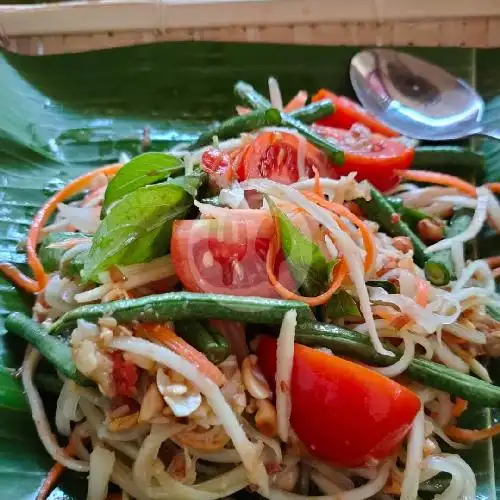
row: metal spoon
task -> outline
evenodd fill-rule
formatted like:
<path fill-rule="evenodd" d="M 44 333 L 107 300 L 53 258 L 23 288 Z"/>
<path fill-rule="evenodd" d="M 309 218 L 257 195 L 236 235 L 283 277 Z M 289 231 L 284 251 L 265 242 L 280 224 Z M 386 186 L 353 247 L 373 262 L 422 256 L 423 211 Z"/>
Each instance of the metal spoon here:
<path fill-rule="evenodd" d="M 500 129 L 481 122 L 484 110 L 484 101 L 470 85 L 441 68 L 413 56 L 389 49 L 369 49 L 356 54 L 351 60 L 350 71 L 351 82 L 359 99 L 365 108 L 389 126 L 402 134 L 416 139 L 435 140 L 447 140 L 460 138 L 472 135 L 482 135 L 500 139 Z"/>

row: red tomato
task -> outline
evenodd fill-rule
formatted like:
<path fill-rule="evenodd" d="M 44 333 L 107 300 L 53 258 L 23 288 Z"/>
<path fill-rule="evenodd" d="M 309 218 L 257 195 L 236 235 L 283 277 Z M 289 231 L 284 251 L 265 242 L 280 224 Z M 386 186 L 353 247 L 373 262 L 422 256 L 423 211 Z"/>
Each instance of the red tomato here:
<path fill-rule="evenodd" d="M 234 166 L 237 176 L 240 181 L 253 178 L 267 178 L 283 184 L 290 184 L 299 181 L 298 159 L 299 149 L 303 146 L 305 155 L 304 166 L 308 176 L 313 177 L 312 167 L 316 166 L 321 176 L 331 176 L 328 167 L 328 161 L 324 154 L 305 140 L 302 145 L 299 138 L 295 134 L 275 131 L 277 132 L 262 132 L 256 138 L 246 149 L 243 153 L 240 160 Z"/>
<path fill-rule="evenodd" d="M 230 157 L 225 153 L 215 148 L 208 148 L 202 155 L 200 163 L 201 168 L 208 174 L 211 181 L 221 188 L 224 188 L 230 185 L 235 178 L 231 163 Z"/>
<path fill-rule="evenodd" d="M 407 433 L 420 407 L 420 400 L 414 393 L 392 380 L 364 366 L 296 343 L 294 354 L 291 388 L 291 426 L 313 455 L 342 467 L 358 467 L 388 457 L 396 450 Z M 269 384 L 274 387 L 276 364 L 276 340 L 269 337 L 262 337 L 259 342 L 257 352 L 260 366 Z"/>
<path fill-rule="evenodd" d="M 229 294 L 243 296 L 278 297 L 278 295 L 268 280 L 265 263 L 270 241 L 274 231 L 272 219 L 254 220 L 237 220 L 228 218 L 222 219 L 180 220 L 174 222 L 171 244 L 171 254 L 176 273 L 186 289 L 190 291 Z M 282 255 L 278 255 L 275 271 L 278 275 L 278 279 L 287 287 L 294 288 L 293 280 Z"/>
<path fill-rule="evenodd" d="M 356 123 L 361 123 L 372 131 L 389 137 L 394 137 L 399 136 L 399 134 L 381 122 L 376 117 L 369 113 L 356 103 L 350 99 L 344 96 L 338 96 L 329 90 L 321 89 L 312 97 L 312 102 L 328 99 L 335 105 L 334 113 L 318 121 L 319 124 L 332 127 L 336 127 L 345 129 L 349 129 Z"/>
<path fill-rule="evenodd" d="M 394 174 L 394 170 L 398 169 L 402 170 L 410 167 L 414 157 L 414 149 L 407 146 L 398 140 L 388 138 L 378 134 L 372 134 L 362 125 L 356 124 L 349 130 L 315 125 L 314 130 L 324 137 L 334 139 L 344 152 L 344 164 L 340 166 L 335 165 L 334 167 L 338 175 L 343 176 L 353 171 L 357 172 L 356 181 L 368 180 L 381 191 L 385 191 L 398 184 L 399 178 Z"/>
<path fill-rule="evenodd" d="M 137 366 L 132 363 L 125 360 L 120 352 L 115 352 L 111 354 L 113 363 L 112 371 L 112 375 L 115 386 L 117 396 L 133 397 L 137 394 L 136 386 L 139 376 L 139 371 Z"/>

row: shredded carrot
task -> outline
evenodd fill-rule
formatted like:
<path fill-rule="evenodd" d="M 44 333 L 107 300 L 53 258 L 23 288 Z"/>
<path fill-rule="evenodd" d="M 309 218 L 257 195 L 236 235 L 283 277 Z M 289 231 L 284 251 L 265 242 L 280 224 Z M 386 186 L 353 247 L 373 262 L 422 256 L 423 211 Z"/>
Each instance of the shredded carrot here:
<path fill-rule="evenodd" d="M 442 339 L 448 344 L 458 345 L 462 345 L 467 343 L 468 342 L 464 339 L 459 338 L 448 332 L 443 332 L 442 335 Z"/>
<path fill-rule="evenodd" d="M 364 266 L 366 272 L 370 270 L 375 262 L 376 252 L 373 236 L 366 224 L 346 207 L 337 203 L 328 201 L 316 194 L 304 192 L 304 196 L 319 205 L 331 211 L 340 216 L 344 217 L 357 227 L 359 228 L 363 241 L 366 253 L 366 256 Z"/>
<path fill-rule="evenodd" d="M 473 355 L 468 351 L 461 347 L 462 343 L 456 340 L 456 337 L 453 341 L 449 342 L 447 337 L 447 342 L 450 349 L 465 362 L 468 364 L 474 359 Z"/>
<path fill-rule="evenodd" d="M 500 424 L 496 424 L 489 428 L 483 429 L 466 429 L 451 425 L 446 427 L 445 430 L 446 434 L 452 439 L 456 441 L 467 443 L 471 443 L 493 437 L 500 434 Z"/>
<path fill-rule="evenodd" d="M 400 314 L 392 321 L 391 322 L 391 326 L 397 330 L 401 330 L 402 329 L 409 325 L 409 324 L 412 320 L 409 316 L 403 313 L 404 314 Z"/>
<path fill-rule="evenodd" d="M 312 307 L 321 305 L 326 303 L 339 288 L 347 274 L 347 265 L 342 257 L 334 268 L 331 282 L 327 291 L 320 295 L 315 297 L 308 297 L 297 294 L 289 290 L 279 282 L 274 272 L 275 260 L 278 249 L 277 235 L 271 240 L 266 258 L 266 269 L 269 280 L 279 295 L 285 299 L 300 301 L 307 304 Z"/>
<path fill-rule="evenodd" d="M 500 193 L 500 182 L 495 182 L 493 183 L 488 183 L 485 185 L 488 189 L 494 193 Z"/>
<path fill-rule="evenodd" d="M 204 354 L 200 352 L 180 337 L 171 329 L 163 324 L 146 323 L 140 325 L 135 329 L 138 336 L 146 338 L 150 340 L 154 340 L 164 345 L 177 354 L 185 358 L 193 364 L 206 376 L 219 386 L 223 385 L 226 380 L 224 376 L 217 366 L 210 362 Z"/>
<path fill-rule="evenodd" d="M 122 164 L 111 164 L 89 172 L 75 179 L 50 198 L 40 209 L 35 216 L 33 220 L 27 237 L 26 250 L 28 258 L 28 263 L 38 283 L 38 291 L 42 290 L 45 286 L 48 279 L 42 264 L 37 256 L 36 249 L 42 228 L 56 209 L 58 204 L 87 187 L 94 177 L 99 174 L 110 175 L 114 174 L 121 168 Z"/>
<path fill-rule="evenodd" d="M 456 397 L 455 403 L 452 410 L 452 416 L 457 418 L 460 416 L 467 410 L 468 406 L 468 401 L 458 397 Z"/>
<path fill-rule="evenodd" d="M 424 307 L 427 305 L 429 297 L 429 287 L 427 281 L 423 279 L 417 277 L 417 288 L 415 298 L 415 302 L 422 307 Z"/>
<path fill-rule="evenodd" d="M 312 166 L 312 169 L 314 173 L 314 190 L 315 194 L 321 197 L 324 197 L 324 194 L 322 188 L 321 189 L 320 177 L 318 169 L 314 166 Z"/>
<path fill-rule="evenodd" d="M 64 466 L 57 462 L 56 462 L 51 469 L 45 479 L 41 486 L 37 496 L 35 500 L 45 500 L 49 496 L 51 492 L 55 487 L 65 468 Z M 76 445 L 76 441 L 72 435 L 68 444 L 64 449 L 64 452 L 70 457 L 76 455 L 77 450 Z"/>
<path fill-rule="evenodd" d="M 396 170 L 395 174 L 408 180 L 435 184 L 455 188 L 471 196 L 476 197 L 476 187 L 473 185 L 457 177 L 452 175 L 435 172 L 420 170 Z"/>
<path fill-rule="evenodd" d="M 395 329 L 400 330 L 407 326 L 412 320 L 407 314 L 401 313 L 391 313 L 378 306 L 374 306 L 372 309 L 373 313 L 386 321 Z"/>
<path fill-rule="evenodd" d="M 360 218 L 364 217 L 363 216 L 362 212 L 358 204 L 354 201 L 346 201 L 345 203 L 344 201 L 344 206 L 351 212 L 355 215 Z"/>
<path fill-rule="evenodd" d="M 389 477 L 384 488 L 383 489 L 383 493 L 390 495 L 401 495 L 401 488 L 402 484 L 401 480 L 402 478 L 397 475 L 392 469 Z"/>
<path fill-rule="evenodd" d="M 284 112 L 289 112 L 302 108 L 306 103 L 308 98 L 308 94 L 307 91 L 303 90 L 299 90 L 297 94 L 290 100 L 284 108 Z"/>
<path fill-rule="evenodd" d="M 12 264 L 10 263 L 0 263 L 0 272 L 2 273 L 19 288 L 23 289 L 29 293 L 36 293 L 39 289 L 39 285 L 37 281 L 27 276 Z"/>

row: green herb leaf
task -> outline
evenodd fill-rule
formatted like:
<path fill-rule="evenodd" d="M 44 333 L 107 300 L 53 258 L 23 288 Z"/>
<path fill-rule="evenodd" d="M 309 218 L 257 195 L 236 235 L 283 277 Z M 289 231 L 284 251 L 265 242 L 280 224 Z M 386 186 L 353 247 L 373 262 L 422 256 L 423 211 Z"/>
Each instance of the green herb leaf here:
<path fill-rule="evenodd" d="M 308 296 L 315 296 L 324 292 L 328 284 L 329 278 L 334 262 L 328 262 L 317 245 L 312 241 L 306 237 L 297 229 L 284 212 L 277 208 L 275 204 L 268 199 L 268 202 L 274 216 L 278 218 L 282 249 L 297 285 L 302 289 L 304 294 Z"/>
<path fill-rule="evenodd" d="M 177 185 L 181 187 L 194 198 L 196 197 L 198 190 L 205 181 L 206 181 L 207 177 L 205 173 L 200 171 L 197 171 L 192 174 L 186 176 L 178 177 L 172 177 L 167 180 L 167 184 Z"/>
<path fill-rule="evenodd" d="M 54 232 L 56 233 L 51 233 L 41 242 L 38 253 L 40 259 L 46 272 L 54 272 L 60 270 L 61 259 L 68 249 L 62 248 L 51 248 L 51 245 L 70 239 L 84 239 L 89 237 L 86 233 L 66 232 Z"/>
<path fill-rule="evenodd" d="M 325 314 L 328 319 L 332 320 L 348 316 L 353 317 L 361 317 L 361 314 L 357 304 L 353 297 L 346 291 L 340 290 L 333 295 L 326 306 Z"/>
<path fill-rule="evenodd" d="M 94 237 L 93 242 L 81 274 L 84 281 L 88 281 L 97 278 L 98 273 L 107 269 L 113 264 L 124 265 L 149 261 L 168 252 L 173 220 L 184 217 L 192 205 L 193 199 L 181 186 L 166 183 L 142 187 L 130 193 L 114 205 L 102 222 Z"/>
<path fill-rule="evenodd" d="M 181 173 L 183 169 L 183 164 L 181 160 L 175 156 L 166 153 L 150 152 L 137 156 L 124 165 L 110 182 L 106 190 L 104 201 L 102 209 L 102 214 L 106 214 L 111 204 L 121 199 L 126 195 L 139 188 L 165 179 L 172 175 Z"/>

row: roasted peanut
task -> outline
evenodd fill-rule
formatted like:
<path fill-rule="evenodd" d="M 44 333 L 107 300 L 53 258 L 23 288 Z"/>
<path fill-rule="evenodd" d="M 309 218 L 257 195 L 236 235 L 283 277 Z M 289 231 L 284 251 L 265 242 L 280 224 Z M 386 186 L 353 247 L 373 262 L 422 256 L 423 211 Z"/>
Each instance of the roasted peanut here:
<path fill-rule="evenodd" d="M 248 356 L 243 360 L 241 368 L 242 380 L 246 390 L 250 393 L 250 395 L 256 399 L 261 400 L 268 399 L 271 395 L 271 391 L 260 369 L 257 364 L 258 360 L 257 356 L 252 354 Z"/>
<path fill-rule="evenodd" d="M 277 413 L 275 408 L 271 402 L 267 399 L 261 399 L 257 401 L 257 411 L 255 415 L 255 423 L 257 428 L 260 432 L 266 436 L 271 437 L 275 437 L 277 434 Z"/>
<path fill-rule="evenodd" d="M 139 422 L 149 421 L 154 417 L 160 415 L 165 405 L 164 400 L 157 387 L 156 383 L 151 383 L 146 392 L 142 401 L 139 416 Z"/>
<path fill-rule="evenodd" d="M 108 427 L 111 432 L 117 432 L 130 429 L 138 424 L 139 412 L 134 412 L 134 413 L 116 418 L 109 422 Z"/>
<path fill-rule="evenodd" d="M 400 251 L 404 253 L 406 253 L 413 249 L 413 246 L 411 241 L 409 237 L 403 236 L 400 236 L 392 238 L 392 243 L 395 248 Z"/>
<path fill-rule="evenodd" d="M 444 238 L 444 226 L 438 222 L 434 220 L 430 219 L 424 219 L 419 221 L 417 225 L 417 230 L 419 235 L 424 241 L 429 242 L 437 242 Z"/>

